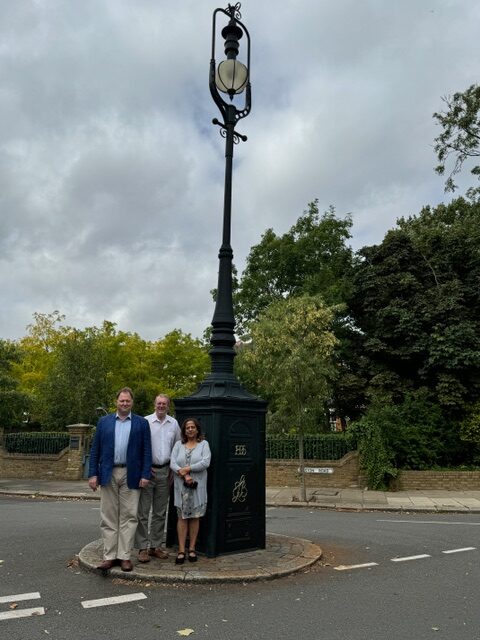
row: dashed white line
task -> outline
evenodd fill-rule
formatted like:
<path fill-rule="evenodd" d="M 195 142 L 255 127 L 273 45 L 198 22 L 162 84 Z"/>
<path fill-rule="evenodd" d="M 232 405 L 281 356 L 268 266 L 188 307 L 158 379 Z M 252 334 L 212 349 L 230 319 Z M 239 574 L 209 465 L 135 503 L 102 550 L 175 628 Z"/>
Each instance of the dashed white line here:
<path fill-rule="evenodd" d="M 377 522 L 381 522 L 393 524 L 412 524 L 410 525 L 426 524 L 441 525 L 456 526 L 460 525 L 465 526 L 480 526 L 480 522 L 461 522 L 431 521 L 425 521 L 417 520 L 413 521 L 407 520 L 380 519 L 377 519 Z"/>
<path fill-rule="evenodd" d="M 84 608 L 92 608 L 96 607 L 105 606 L 146 599 L 146 595 L 142 593 L 133 593 L 135 594 L 130 594 L 119 596 L 104 598 L 92 600 L 84 601 L 81 603 Z"/>
<path fill-rule="evenodd" d="M 0 596 L 0 603 L 4 603 L 21 601 L 33 599 L 38 599 L 41 597 L 39 592 L 32 592 L 30 593 L 16 594 L 14 595 Z"/>
<path fill-rule="evenodd" d="M 447 550 L 442 551 L 442 553 L 447 554 L 451 554 L 458 553 L 475 550 L 477 548 L 473 547 L 467 547 L 463 548 L 459 548 L 455 549 Z"/>
<path fill-rule="evenodd" d="M 355 569 L 366 568 L 374 566 L 378 566 L 378 563 L 374 562 L 370 562 L 370 563 L 359 564 L 353 565 L 341 565 L 334 567 L 335 570 L 340 571 Z"/>
<path fill-rule="evenodd" d="M 420 554 L 418 555 L 406 557 L 394 558 L 391 559 L 392 562 L 400 562 L 411 561 L 425 558 L 429 558 L 432 556 L 428 554 Z"/>
<path fill-rule="evenodd" d="M 42 606 L 37 608 L 23 609 L 18 609 L 6 612 L 0 613 L 0 620 L 28 617 L 30 616 L 45 615 L 45 610 Z"/>

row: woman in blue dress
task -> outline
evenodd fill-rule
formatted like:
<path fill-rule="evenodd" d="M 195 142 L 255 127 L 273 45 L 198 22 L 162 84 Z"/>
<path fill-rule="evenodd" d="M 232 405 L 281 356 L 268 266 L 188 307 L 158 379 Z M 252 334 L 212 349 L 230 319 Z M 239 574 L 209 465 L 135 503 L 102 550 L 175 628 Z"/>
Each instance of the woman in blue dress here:
<path fill-rule="evenodd" d="M 174 474 L 174 504 L 177 509 L 177 517 L 178 553 L 175 564 L 183 564 L 186 556 L 186 544 L 187 534 L 189 540 L 188 559 L 191 563 L 197 560 L 195 548 L 199 530 L 200 518 L 206 513 L 207 499 L 207 472 L 211 459 L 211 454 L 208 442 L 204 439 L 199 422 L 193 418 L 187 418 L 181 426 L 181 440 L 176 442 L 171 455 L 170 466 Z"/>

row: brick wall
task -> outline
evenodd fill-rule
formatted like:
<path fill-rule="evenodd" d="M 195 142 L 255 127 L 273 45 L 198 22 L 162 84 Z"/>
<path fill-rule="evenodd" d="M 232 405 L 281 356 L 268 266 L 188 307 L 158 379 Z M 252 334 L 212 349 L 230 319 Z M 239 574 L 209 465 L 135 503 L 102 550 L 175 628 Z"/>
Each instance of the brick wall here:
<path fill-rule="evenodd" d="M 405 470 L 399 472 L 398 476 L 392 483 L 391 490 L 398 491 L 402 491 L 430 489 L 437 489 L 457 491 L 474 490 L 480 490 L 480 471 L 419 471 Z"/>
<path fill-rule="evenodd" d="M 305 475 L 307 487 L 314 487 L 319 488 L 326 487 L 345 488 L 358 486 L 358 478 L 359 474 L 358 463 L 358 452 L 349 452 L 340 460 L 331 461 L 327 460 L 308 460 L 304 466 L 314 468 L 332 469 L 333 473 L 308 473 Z M 298 472 L 298 460 L 272 460 L 270 459 L 266 461 L 266 482 L 267 486 L 297 486 L 299 481 Z"/>
<path fill-rule="evenodd" d="M 9 454 L 0 449 L 0 478 L 7 478 L 30 479 L 32 478 L 41 479 L 67 479 L 68 454 L 70 450 L 66 449 L 58 455 L 47 455 L 37 456 L 17 454 Z"/>
<path fill-rule="evenodd" d="M 66 426 L 70 436 L 70 445 L 57 455 L 32 455 L 8 453 L 2 446 L 4 429 L 0 426 L 0 478 L 36 479 L 75 480 L 81 479 L 83 474 L 83 463 L 85 449 L 92 427 L 86 424 L 76 424 Z"/>

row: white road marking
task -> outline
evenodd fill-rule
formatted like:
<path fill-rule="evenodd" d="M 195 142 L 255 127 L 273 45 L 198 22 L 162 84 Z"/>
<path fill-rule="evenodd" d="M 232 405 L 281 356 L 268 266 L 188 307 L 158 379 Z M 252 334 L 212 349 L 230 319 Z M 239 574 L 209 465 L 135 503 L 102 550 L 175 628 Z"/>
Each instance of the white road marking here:
<path fill-rule="evenodd" d="M 29 593 L 26 593 L 13 595 L 3 596 L 0 597 L 0 603 L 4 603 L 21 601 L 33 599 L 38 599 L 41 597 L 39 592 L 33 592 Z"/>
<path fill-rule="evenodd" d="M 341 565 L 334 567 L 335 570 L 340 571 L 348 570 L 352 569 L 365 568 L 374 566 L 378 566 L 378 563 L 374 562 L 370 562 L 370 563 L 359 564 L 353 565 Z"/>
<path fill-rule="evenodd" d="M 23 609 L 18 609 L 6 612 L 0 613 L 0 620 L 3 620 L 17 618 L 27 617 L 39 615 L 45 615 L 45 610 L 42 606 L 37 608 Z"/>
<path fill-rule="evenodd" d="M 475 550 L 477 548 L 473 547 L 467 547 L 463 548 L 459 548 L 455 549 L 447 550 L 442 551 L 442 553 L 447 554 L 451 554 L 469 551 Z"/>
<path fill-rule="evenodd" d="M 416 521 L 405 520 L 377 519 L 377 522 L 381 522 L 397 524 L 397 523 L 414 524 L 424 524 L 447 525 L 454 525 L 475 526 L 480 526 L 480 522 L 456 522 L 434 521 L 423 521 L 415 520 Z"/>
<path fill-rule="evenodd" d="M 133 593 L 135 594 L 130 594 L 119 596 L 104 598 L 94 600 L 84 601 L 81 603 L 84 608 L 90 608 L 102 606 L 105 606 L 146 599 L 146 595 L 142 593 Z"/>
<path fill-rule="evenodd" d="M 431 556 L 427 554 L 422 554 L 418 555 L 406 557 L 394 558 L 391 559 L 392 562 L 401 562 L 414 560 L 426 558 L 430 558 Z"/>

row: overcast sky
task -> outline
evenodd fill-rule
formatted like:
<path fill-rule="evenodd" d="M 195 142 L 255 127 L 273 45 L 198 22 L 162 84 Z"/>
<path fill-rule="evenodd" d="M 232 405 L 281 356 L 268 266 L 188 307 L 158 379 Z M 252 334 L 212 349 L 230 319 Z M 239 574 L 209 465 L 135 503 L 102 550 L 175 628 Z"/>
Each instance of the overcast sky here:
<path fill-rule="evenodd" d="M 210 121 L 220 115 L 208 89 L 212 12 L 220 3 L 201 0 L 0 0 L 0 338 L 16 339 L 24 335 L 33 313 L 57 310 L 66 315 L 66 324 L 80 328 L 101 324 L 104 319 L 116 322 L 121 330 L 138 332 L 144 339 L 157 340 L 176 327 L 198 337 L 210 323 L 214 308 L 209 291 L 216 286 L 223 209 L 224 141 Z M 434 173 L 433 139 L 440 132 L 431 115 L 442 108 L 441 97 L 480 82 L 480 2 L 469 0 L 243 0 L 241 13 L 252 39 L 251 73 L 253 104 L 251 114 L 236 127 L 249 141 L 235 146 L 232 237 L 235 263 L 241 272 L 250 248 L 270 226 L 280 235 L 291 227 L 310 201 L 318 197 L 321 211 L 334 204 L 338 215 L 353 214 L 353 248 L 378 243 L 399 216 L 419 213 L 422 206 L 452 199 L 443 193 L 443 179 Z"/>

